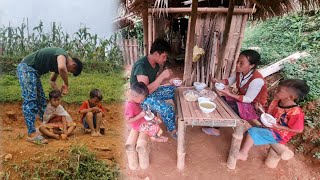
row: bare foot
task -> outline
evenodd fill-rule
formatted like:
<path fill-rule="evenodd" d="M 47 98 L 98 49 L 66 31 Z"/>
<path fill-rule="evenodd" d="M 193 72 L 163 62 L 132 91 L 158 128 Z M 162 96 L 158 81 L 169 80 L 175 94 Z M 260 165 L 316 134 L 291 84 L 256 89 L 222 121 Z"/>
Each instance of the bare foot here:
<path fill-rule="evenodd" d="M 62 134 L 60 135 L 62 140 L 67 140 L 68 138 L 69 137 L 65 134 Z"/>
<path fill-rule="evenodd" d="M 244 152 L 239 151 L 237 158 L 239 160 L 246 161 L 248 157 L 248 154 L 242 153 Z"/>
<path fill-rule="evenodd" d="M 95 133 L 97 134 L 97 136 L 101 137 L 103 135 L 99 132 Z"/>
<path fill-rule="evenodd" d="M 98 137 L 99 135 L 95 132 L 91 132 L 91 136 L 94 137 Z"/>
<path fill-rule="evenodd" d="M 153 137 L 149 138 L 153 141 L 158 142 L 167 142 L 168 140 L 168 138 L 164 136 L 159 136 L 161 137 Z"/>
<path fill-rule="evenodd" d="M 52 138 L 59 140 L 60 140 L 60 136 L 57 134 L 56 134 L 52 136 L 54 137 Z"/>

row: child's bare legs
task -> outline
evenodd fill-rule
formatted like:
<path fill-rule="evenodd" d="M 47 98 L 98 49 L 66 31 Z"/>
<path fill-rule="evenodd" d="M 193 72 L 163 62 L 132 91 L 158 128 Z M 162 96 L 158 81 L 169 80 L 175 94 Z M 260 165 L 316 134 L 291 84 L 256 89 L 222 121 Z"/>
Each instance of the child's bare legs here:
<path fill-rule="evenodd" d="M 162 136 L 163 131 L 161 130 L 163 129 L 159 129 L 159 130 L 156 136 L 150 137 L 151 140 L 157 142 L 167 142 L 168 141 L 168 137 Z"/>
<path fill-rule="evenodd" d="M 60 139 L 60 136 L 59 135 L 52 132 L 47 128 L 45 126 L 41 126 L 40 128 L 39 126 L 39 131 L 44 135 L 49 137 L 54 138 L 58 140 Z"/>
<path fill-rule="evenodd" d="M 96 113 L 96 133 L 98 136 L 102 136 L 100 133 L 100 129 L 102 122 L 102 114 L 103 113 L 100 112 Z"/>
<path fill-rule="evenodd" d="M 261 122 L 259 122 L 259 121 L 255 119 L 253 120 L 248 121 L 252 127 L 258 127 L 262 126 Z"/>
<path fill-rule="evenodd" d="M 242 147 L 239 152 L 237 159 L 245 161 L 247 160 L 248 154 L 249 151 L 254 144 L 253 140 L 249 134 L 247 134 L 245 140 L 245 141 Z"/>
<path fill-rule="evenodd" d="M 98 136 L 98 135 L 95 130 L 94 127 L 93 116 L 95 115 L 91 112 L 87 112 L 85 117 L 87 118 L 85 119 L 91 131 L 91 136 Z"/>

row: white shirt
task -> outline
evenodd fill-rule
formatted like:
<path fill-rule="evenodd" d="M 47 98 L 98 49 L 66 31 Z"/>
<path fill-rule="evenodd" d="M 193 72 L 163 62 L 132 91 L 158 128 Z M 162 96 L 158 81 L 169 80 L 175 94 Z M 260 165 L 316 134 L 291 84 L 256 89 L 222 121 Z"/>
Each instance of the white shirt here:
<path fill-rule="evenodd" d="M 243 102 L 247 103 L 251 103 L 257 96 L 265 83 L 263 79 L 261 78 L 257 78 L 253 80 L 252 80 L 249 85 L 245 95 L 243 97 Z M 253 75 L 253 70 L 251 70 L 244 78 L 241 72 L 240 75 L 240 87 L 243 87 L 249 80 Z M 236 83 L 236 74 L 234 74 L 228 78 L 228 81 L 229 85 Z"/>

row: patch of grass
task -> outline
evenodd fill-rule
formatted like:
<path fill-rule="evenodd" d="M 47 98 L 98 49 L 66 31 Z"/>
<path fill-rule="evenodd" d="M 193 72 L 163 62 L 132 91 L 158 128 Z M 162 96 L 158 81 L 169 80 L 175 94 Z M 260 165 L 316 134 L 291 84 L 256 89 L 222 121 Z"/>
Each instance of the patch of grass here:
<path fill-rule="evenodd" d="M 63 97 L 63 101 L 70 103 L 80 103 L 89 98 L 89 93 L 91 89 L 97 88 L 101 90 L 103 94 L 103 101 L 107 103 L 115 101 L 121 101 L 123 98 L 123 86 L 125 83 L 125 79 L 122 72 L 109 74 L 96 72 L 92 73 L 88 73 L 84 72 L 78 77 L 69 76 L 69 94 Z M 18 80 L 16 76 L 8 75 L 4 75 L 0 77 L 0 102 L 9 102 L 22 100 L 21 95 L 21 91 Z M 52 89 L 49 84 L 49 75 L 45 75 L 41 77 L 41 80 L 46 96 Z M 62 81 L 60 77 L 58 80 L 58 84 L 62 85 Z"/>
<path fill-rule="evenodd" d="M 43 159 L 39 162 L 30 162 L 24 161 L 20 164 L 10 164 L 7 170 L 11 170 L 18 174 L 22 179 L 52 179 L 75 180 L 114 180 L 118 179 L 119 175 L 119 169 L 118 165 L 114 162 L 107 163 L 104 161 L 98 159 L 95 154 L 91 151 L 85 146 L 81 146 L 77 145 L 70 148 L 68 154 L 59 154 L 59 157 L 54 156 L 47 159 Z"/>

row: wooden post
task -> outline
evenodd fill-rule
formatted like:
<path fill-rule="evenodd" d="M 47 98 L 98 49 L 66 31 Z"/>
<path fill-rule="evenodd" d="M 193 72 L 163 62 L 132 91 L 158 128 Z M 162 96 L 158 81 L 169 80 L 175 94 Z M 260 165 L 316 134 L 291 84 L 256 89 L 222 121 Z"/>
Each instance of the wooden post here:
<path fill-rule="evenodd" d="M 185 139 L 186 125 L 184 121 L 180 119 L 178 119 L 178 130 L 177 147 L 177 167 L 178 169 L 183 170 L 185 165 Z"/>
<path fill-rule="evenodd" d="M 244 123 L 242 120 L 238 120 L 237 123 L 234 133 L 232 135 L 232 140 L 231 145 L 227 162 L 227 167 L 230 169 L 235 169 L 237 160 L 237 156 L 239 152 L 242 140 L 243 139 Z"/>
<path fill-rule="evenodd" d="M 273 148 L 270 147 L 268 151 L 268 155 L 265 161 L 265 165 L 270 168 L 276 168 L 278 164 L 281 159 L 281 157 L 276 153 L 278 152 L 275 152 Z"/>
<path fill-rule="evenodd" d="M 153 31 L 152 23 L 153 25 L 152 20 L 152 16 L 150 13 L 148 16 L 148 52 L 150 52 L 152 41 L 153 43 L 153 34 L 152 29 Z"/>
<path fill-rule="evenodd" d="M 197 16 L 198 0 L 192 0 L 192 9 L 191 14 L 188 25 L 188 30 L 187 39 L 186 50 L 185 59 L 184 72 L 183 79 L 185 83 L 186 86 L 191 86 L 192 82 L 191 83 L 192 64 L 193 51 L 194 41 L 195 27 Z"/>
<path fill-rule="evenodd" d="M 138 153 L 139 160 L 139 164 L 141 169 L 145 169 L 149 167 L 149 152 L 150 152 L 148 143 L 149 139 L 149 136 L 145 133 L 139 133 L 139 137 L 138 137 L 136 149 Z"/>
<path fill-rule="evenodd" d="M 222 77 L 222 67 L 224 59 L 226 47 L 229 37 L 229 33 L 232 19 L 234 8 L 234 0 L 230 0 L 229 2 L 229 6 L 226 20 L 225 27 L 223 35 L 223 39 L 220 51 L 219 52 L 218 59 L 217 70 L 215 76 L 217 79 L 221 79 Z"/>
<path fill-rule="evenodd" d="M 134 170 L 138 168 L 138 155 L 136 149 L 136 143 L 138 138 L 139 132 L 136 131 L 132 129 L 133 130 L 131 130 L 125 145 L 126 149 L 126 153 L 127 155 L 129 168 L 132 170 Z"/>
<path fill-rule="evenodd" d="M 149 1 L 145 0 L 143 4 L 142 16 L 143 24 L 143 33 L 144 37 L 143 35 L 144 49 L 144 54 L 145 56 L 148 55 L 148 51 L 149 47 L 148 42 L 148 2 Z"/>
<path fill-rule="evenodd" d="M 282 144 L 278 143 L 276 144 L 272 144 L 270 145 L 275 152 L 277 152 L 278 155 L 284 160 L 288 160 L 292 158 L 293 158 L 294 154 L 288 147 Z"/>

